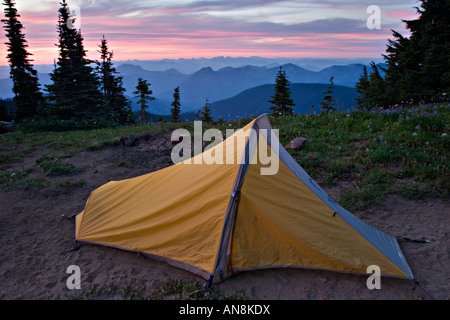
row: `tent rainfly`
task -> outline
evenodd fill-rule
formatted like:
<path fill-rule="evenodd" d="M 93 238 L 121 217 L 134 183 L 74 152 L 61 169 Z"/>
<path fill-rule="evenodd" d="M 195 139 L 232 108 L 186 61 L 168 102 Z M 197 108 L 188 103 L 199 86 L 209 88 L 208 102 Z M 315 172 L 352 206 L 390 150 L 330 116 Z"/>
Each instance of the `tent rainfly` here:
<path fill-rule="evenodd" d="M 188 160 L 148 174 L 120 181 L 110 181 L 92 192 L 83 211 L 76 216 L 76 241 L 105 245 L 141 253 L 190 271 L 208 280 L 209 284 L 220 281 L 238 272 L 263 268 L 291 267 L 328 270 L 351 273 L 368 274 L 368 266 L 375 265 L 380 268 L 382 276 L 387 276 L 413 279 L 413 275 L 395 238 L 370 226 L 341 207 L 307 174 L 282 146 L 272 129 L 267 115 L 262 115 L 220 143 Z M 269 161 L 268 155 L 276 155 L 279 161 L 276 174 L 261 174 Z M 207 161 L 218 155 L 231 161 Z M 265 142 L 267 152 L 257 152 Z"/>

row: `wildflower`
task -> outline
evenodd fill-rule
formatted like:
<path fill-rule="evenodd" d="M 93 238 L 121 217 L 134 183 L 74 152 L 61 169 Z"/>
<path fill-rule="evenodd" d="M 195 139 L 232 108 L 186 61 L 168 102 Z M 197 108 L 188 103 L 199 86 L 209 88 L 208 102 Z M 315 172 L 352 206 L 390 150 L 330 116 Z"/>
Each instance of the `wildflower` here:
<path fill-rule="evenodd" d="M 419 125 L 415 127 L 416 130 L 420 130 L 420 126 Z"/>
<path fill-rule="evenodd" d="M 413 132 L 412 134 L 413 136 L 417 136 L 417 132 Z"/>
<path fill-rule="evenodd" d="M 370 151 L 369 148 L 367 148 L 364 150 L 368 153 Z"/>
<path fill-rule="evenodd" d="M 383 142 L 384 140 L 384 138 L 382 134 L 380 137 L 380 142 Z"/>

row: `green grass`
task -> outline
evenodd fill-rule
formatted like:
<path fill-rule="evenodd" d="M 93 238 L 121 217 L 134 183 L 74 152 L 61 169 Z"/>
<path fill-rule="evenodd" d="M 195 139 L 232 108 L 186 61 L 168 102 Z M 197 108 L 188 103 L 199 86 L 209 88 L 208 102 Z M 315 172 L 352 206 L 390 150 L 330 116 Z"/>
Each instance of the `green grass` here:
<path fill-rule="evenodd" d="M 23 156 L 39 147 L 44 146 L 48 147 L 52 152 L 53 156 L 59 158 L 69 157 L 77 152 L 84 151 L 92 151 L 107 146 L 111 146 L 120 144 L 120 137 L 129 134 L 137 134 L 170 130 L 183 127 L 189 129 L 193 128 L 192 123 L 183 122 L 174 124 L 170 123 L 141 125 L 137 126 L 127 126 L 114 128 L 96 129 L 83 131 L 83 130 L 63 132 L 26 132 L 18 131 L 0 135 L 0 148 L 5 147 L 15 147 L 18 149 L 13 152 L 1 154 L 0 161 L 7 162 L 11 162 L 11 158 L 18 162 Z"/>
<path fill-rule="evenodd" d="M 304 169 L 323 186 L 334 186 L 345 181 L 351 182 L 352 187 L 344 191 L 341 202 L 348 210 L 362 210 L 388 193 L 398 193 L 408 197 L 440 196 L 447 199 L 450 190 L 449 167 L 449 131 L 450 108 L 447 103 L 419 105 L 387 111 L 383 110 L 368 112 L 334 113 L 326 115 L 301 115 L 277 117 L 270 117 L 272 128 L 279 129 L 281 142 L 284 146 L 293 138 L 300 136 L 310 139 L 303 151 L 289 151 Z M 101 148 L 120 144 L 120 137 L 129 134 L 137 135 L 150 132 L 158 132 L 180 128 L 186 129 L 192 133 L 194 128 L 193 121 L 180 123 L 165 123 L 71 132 L 37 132 L 29 133 L 19 131 L 0 135 L 0 149 L 4 150 L 0 155 L 0 185 L 3 190 L 43 185 L 45 181 L 26 179 L 26 174 L 17 171 L 18 177 L 11 177 L 8 168 L 13 164 L 20 164 L 29 153 L 40 148 L 45 148 L 45 155 L 36 162 L 36 166 L 48 176 L 69 176 L 76 175 L 78 170 L 72 163 L 61 160 L 81 151 L 92 151 Z M 236 129 L 244 126 L 253 119 L 242 119 L 231 123 L 203 124 L 203 129 L 216 128 L 225 133 L 226 129 Z M 60 185 L 83 185 L 82 181 L 68 179 L 72 181 Z M 130 166 L 126 159 L 120 159 L 117 165 L 126 167 Z"/>
<path fill-rule="evenodd" d="M 119 158 L 118 165 L 118 166 L 125 167 L 130 167 L 130 164 L 128 160 L 126 159 L 122 159 L 124 158 L 120 159 Z"/>
<path fill-rule="evenodd" d="M 0 173 L 0 190 L 5 191 L 9 191 L 18 189 L 23 190 L 27 190 L 33 187 L 41 187 L 45 185 L 45 181 L 40 178 L 29 178 L 28 176 L 32 171 L 31 167 L 26 169 L 12 170 L 8 170 Z"/>
<path fill-rule="evenodd" d="M 33 187 L 69 188 L 84 185 L 84 180 L 69 178 L 54 182 L 45 177 L 59 177 L 76 176 L 80 170 L 66 159 L 78 152 L 96 150 L 108 146 L 120 145 L 120 137 L 124 135 L 163 131 L 183 127 L 193 131 L 193 123 L 181 123 L 175 124 L 167 123 L 165 124 L 154 124 L 82 131 L 58 132 L 29 132 L 17 131 L 4 134 L 0 134 L 0 176 L 0 189 L 4 191 L 19 190 L 27 190 Z M 24 159 L 34 151 L 44 149 L 44 155 L 36 160 L 35 167 L 16 170 L 10 170 L 12 164 L 16 167 L 20 166 Z M 43 173 L 44 177 L 34 178 L 28 177 L 31 171 Z M 129 166 L 125 159 L 119 162 L 118 166 Z"/>
<path fill-rule="evenodd" d="M 54 189 L 60 189 L 58 188 L 67 189 L 73 187 L 77 187 L 82 186 L 85 184 L 85 180 L 83 179 L 66 179 L 57 181 L 51 183 L 51 187 Z"/>
<path fill-rule="evenodd" d="M 34 171 L 31 167 L 26 169 L 12 170 L 8 170 L 0 173 L 0 190 L 2 191 L 23 190 L 27 190 L 31 188 L 37 188 L 50 187 L 54 189 L 67 189 L 72 187 L 76 187 L 84 185 L 85 183 L 84 179 L 65 179 L 51 182 L 45 179 L 40 177 L 36 177 L 32 178 L 28 176 Z"/>
<path fill-rule="evenodd" d="M 115 299 L 128 300 L 164 300 L 168 299 L 185 300 L 246 300 L 244 292 L 238 292 L 224 293 L 212 286 L 205 292 L 205 287 L 206 283 L 195 281 L 187 281 L 183 279 L 174 279 L 170 278 L 161 282 L 154 287 L 152 293 L 148 295 L 145 294 L 145 288 L 144 281 L 137 283 L 132 283 L 119 286 L 113 283 L 102 286 L 92 284 L 87 288 L 71 298 L 75 300 Z"/>
<path fill-rule="evenodd" d="M 4 166 L 4 165 L 13 163 L 17 162 L 22 161 L 24 156 L 27 152 L 24 150 L 20 150 L 18 151 L 14 151 L 1 153 L 0 156 L 0 166 Z"/>
<path fill-rule="evenodd" d="M 362 210 L 375 201 L 381 199 L 388 193 L 398 193 L 411 198 L 430 196 L 448 197 L 450 189 L 449 180 L 449 131 L 450 108 L 448 104 L 421 105 L 387 112 L 383 110 L 368 112 L 337 113 L 328 115 L 306 115 L 271 118 L 272 127 L 280 129 L 280 140 L 284 146 L 293 138 L 301 136 L 311 140 L 302 151 L 289 151 L 304 169 L 323 186 L 331 186 L 343 181 L 351 181 L 355 187 L 346 190 L 342 196 L 341 204 L 350 210 Z M 414 181 L 417 185 L 410 182 L 398 184 L 398 180 Z"/>
<path fill-rule="evenodd" d="M 150 299 L 155 300 L 160 300 L 169 297 L 173 297 L 177 300 L 245 300 L 245 295 L 242 291 L 238 293 L 234 292 L 227 294 L 218 290 L 213 286 L 209 288 L 205 291 L 205 284 L 197 281 L 186 281 L 183 279 L 169 279 L 157 285 Z"/>
<path fill-rule="evenodd" d="M 62 163 L 56 158 L 48 154 L 36 160 L 37 165 L 44 171 L 47 176 L 57 176 L 72 175 L 76 175 L 79 171 L 73 164 L 69 163 Z"/>

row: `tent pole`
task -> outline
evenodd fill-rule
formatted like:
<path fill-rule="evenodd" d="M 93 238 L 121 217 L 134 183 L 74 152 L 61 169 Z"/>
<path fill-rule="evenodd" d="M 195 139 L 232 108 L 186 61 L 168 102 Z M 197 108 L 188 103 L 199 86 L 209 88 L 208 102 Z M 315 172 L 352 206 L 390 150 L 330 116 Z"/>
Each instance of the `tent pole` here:
<path fill-rule="evenodd" d="M 210 275 L 210 278 L 207 280 L 205 288 L 203 292 L 203 294 L 206 294 L 211 286 L 214 276 L 215 275 Z"/>

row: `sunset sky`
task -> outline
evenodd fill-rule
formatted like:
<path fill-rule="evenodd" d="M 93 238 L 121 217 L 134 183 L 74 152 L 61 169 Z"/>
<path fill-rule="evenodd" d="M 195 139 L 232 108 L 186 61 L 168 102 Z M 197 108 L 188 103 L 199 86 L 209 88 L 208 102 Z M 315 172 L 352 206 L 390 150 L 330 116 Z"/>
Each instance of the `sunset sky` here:
<path fill-rule="evenodd" d="M 272 58 L 279 57 L 298 58 L 302 57 L 323 58 L 379 58 L 385 51 L 387 41 L 392 35 L 391 29 L 408 34 L 401 19 L 416 19 L 417 0 L 392 1 L 388 0 L 365 1 L 357 0 L 313 0 L 291 1 L 253 0 L 216 0 L 208 1 L 176 0 L 170 1 L 152 0 L 148 1 L 138 0 L 66 0 L 77 19 L 75 27 L 81 28 L 89 58 L 98 59 L 97 47 L 103 34 L 108 39 L 110 48 L 114 51 L 114 60 L 119 61 L 131 59 L 148 60 L 226 56 L 237 57 L 262 56 Z M 35 64 L 51 64 L 57 57 L 57 38 L 56 27 L 58 16 L 59 0 L 16 0 L 16 4 Z M 370 15 L 366 10 L 372 4 L 381 8 L 381 29 L 368 29 L 366 22 Z M 0 65 L 7 65 L 4 31 L 0 47 Z"/>

